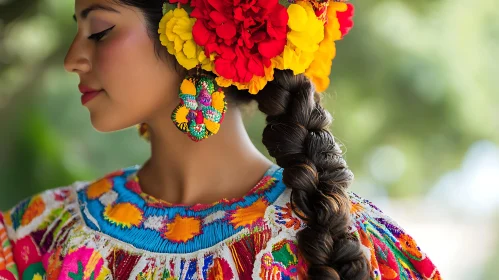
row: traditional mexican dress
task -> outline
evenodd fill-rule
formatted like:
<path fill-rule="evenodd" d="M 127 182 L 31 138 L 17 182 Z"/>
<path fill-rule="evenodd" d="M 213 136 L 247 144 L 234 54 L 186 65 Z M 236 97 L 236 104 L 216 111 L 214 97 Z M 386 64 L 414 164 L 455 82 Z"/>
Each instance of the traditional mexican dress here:
<path fill-rule="evenodd" d="M 290 209 L 290 191 L 282 182 L 282 168 L 273 165 L 255 187 L 240 199 L 224 199 L 212 204 L 182 205 L 168 203 L 154 198 L 142 192 L 136 176 L 140 166 L 136 165 L 113 172 L 95 181 L 76 182 L 69 186 L 49 190 L 25 200 L 10 210 L 0 214 L 0 279 L 73 279 L 239 279 L 305 279 L 307 264 L 298 251 L 296 233 L 306 225 Z M 352 222 L 349 229 L 362 245 L 363 250 L 371 266 L 371 279 L 441 279 L 438 270 L 416 243 L 399 225 L 372 203 L 349 191 Z"/>

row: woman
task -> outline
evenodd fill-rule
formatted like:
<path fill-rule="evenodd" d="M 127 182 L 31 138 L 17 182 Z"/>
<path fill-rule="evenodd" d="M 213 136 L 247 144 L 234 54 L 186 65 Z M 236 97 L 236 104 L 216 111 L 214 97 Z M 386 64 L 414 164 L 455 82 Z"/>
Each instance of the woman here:
<path fill-rule="evenodd" d="M 114 131 L 140 124 L 140 134 L 150 142 L 152 154 L 146 164 L 123 168 L 97 179 L 47 191 L 24 201 L 0 216 L 0 279 L 348 279 L 441 279 L 437 269 L 406 232 L 372 203 L 347 190 L 353 178 L 328 127 L 332 121 L 331 115 L 321 106 L 319 93 L 327 89 L 332 61 L 335 55 L 335 42 L 343 37 L 352 25 L 353 6 L 339 1 L 276 1 L 170 0 L 166 3 L 149 0 L 76 0 L 75 13 L 78 31 L 65 59 L 65 70 L 79 74 L 82 104 L 88 108 L 93 126 L 100 131 Z M 267 125 L 263 132 L 263 142 L 277 164 L 272 163 L 254 147 L 244 129 L 240 107 L 254 101 L 267 117 Z"/>

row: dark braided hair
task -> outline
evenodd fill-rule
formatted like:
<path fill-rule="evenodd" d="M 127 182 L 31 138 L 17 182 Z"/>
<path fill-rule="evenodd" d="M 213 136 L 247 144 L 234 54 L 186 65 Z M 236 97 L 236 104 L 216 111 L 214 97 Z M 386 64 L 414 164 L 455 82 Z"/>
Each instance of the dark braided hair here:
<path fill-rule="evenodd" d="M 307 262 L 309 279 L 360 280 L 369 279 L 369 263 L 363 254 L 358 240 L 347 232 L 351 223 L 350 212 L 350 201 L 346 191 L 353 179 L 353 175 L 342 156 L 342 151 L 328 128 L 332 122 L 332 115 L 321 106 L 321 99 L 310 80 L 302 74 L 294 76 L 291 70 L 276 70 L 273 81 L 269 82 L 257 95 L 252 95 L 246 91 L 238 91 L 232 87 L 227 90 L 227 98 L 235 104 L 245 104 L 255 99 L 259 108 L 266 116 L 267 125 L 263 132 L 263 142 L 271 156 L 275 158 L 278 165 L 283 168 L 283 181 L 287 187 L 291 189 L 291 204 L 294 212 L 306 223 L 307 227 L 297 233 L 299 251 Z M 157 28 L 162 16 L 162 5 L 165 0 L 112 0 L 118 4 L 139 8 L 145 16 L 149 36 L 153 40 L 158 57 L 165 55 L 165 50 L 160 43 Z M 166 53 L 166 57 L 175 62 L 177 69 L 181 69 L 174 58 Z"/>
<path fill-rule="evenodd" d="M 253 96 L 262 112 L 267 115 L 267 124 L 263 133 L 263 142 L 271 156 L 275 158 L 278 165 L 284 168 L 283 181 L 287 187 L 291 189 L 291 204 L 294 212 L 307 223 L 307 227 L 297 233 L 298 245 L 301 253 L 308 263 L 308 275 L 310 279 L 337 279 L 360 280 L 369 278 L 369 264 L 362 252 L 359 241 L 348 233 L 348 228 L 351 223 L 350 212 L 350 201 L 346 191 L 353 179 L 353 175 L 342 156 L 342 151 L 329 130 L 332 119 L 331 114 L 321 106 L 321 95 L 316 92 L 312 82 L 304 74 L 296 75 L 290 70 L 276 70 L 273 81 L 268 83 L 258 94 Z M 236 99 L 244 92 L 239 92 L 229 96 Z"/>

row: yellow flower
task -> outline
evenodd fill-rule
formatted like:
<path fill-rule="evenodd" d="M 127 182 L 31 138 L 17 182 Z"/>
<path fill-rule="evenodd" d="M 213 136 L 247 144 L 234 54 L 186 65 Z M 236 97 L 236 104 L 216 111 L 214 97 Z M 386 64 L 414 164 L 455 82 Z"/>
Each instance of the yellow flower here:
<path fill-rule="evenodd" d="M 337 16 L 337 11 L 345 11 L 347 8 L 347 4 L 340 2 L 333 2 L 329 4 L 327 11 L 327 23 L 325 27 L 325 35 L 324 40 L 320 43 L 318 51 L 314 54 L 314 59 L 304 74 L 311 79 L 315 83 L 317 92 L 322 92 L 326 90 L 330 83 L 329 76 L 331 72 L 332 62 L 336 55 L 336 47 L 334 41 L 341 40 L 341 33 L 339 29 L 340 27 Z"/>
<path fill-rule="evenodd" d="M 193 68 L 200 64 L 201 64 L 202 68 L 210 72 L 213 68 L 214 55 L 207 57 L 204 53 L 204 48 L 197 45 L 194 41 L 192 33 L 192 28 L 197 19 L 193 18 L 190 18 L 187 12 L 182 8 L 175 8 L 177 9 L 171 10 L 164 15 L 159 24 L 158 32 L 160 35 L 160 40 L 162 45 L 167 47 L 168 52 L 175 56 L 180 65 L 181 65 L 188 70 Z"/>
<path fill-rule="evenodd" d="M 323 22 L 318 19 L 311 3 L 303 1 L 300 1 L 295 4 L 291 4 L 288 8 L 288 12 L 289 18 L 288 25 L 291 30 L 287 35 L 288 41 L 292 43 L 295 47 L 307 52 L 314 52 L 319 48 L 319 44 L 324 38 L 324 27 Z"/>
<path fill-rule="evenodd" d="M 315 58 L 314 54 L 319 48 L 319 44 L 324 38 L 324 26 L 322 21 L 318 19 L 311 3 L 304 1 L 300 1 L 289 6 L 287 11 L 289 16 L 288 26 L 291 30 L 287 36 L 287 44 L 282 55 L 282 69 L 292 69 L 295 75 L 305 72 Z"/>
<path fill-rule="evenodd" d="M 322 21 L 318 19 L 313 8 L 312 4 L 306 1 L 300 1 L 295 4 L 291 4 L 287 10 L 289 17 L 288 26 L 291 30 L 287 35 L 287 43 L 282 54 L 272 59 L 271 67 L 266 67 L 264 76 L 255 76 L 247 83 L 238 83 L 220 76 L 215 79 L 220 87 L 236 86 L 240 90 L 247 90 L 252 94 L 256 94 L 265 87 L 266 84 L 274 79 L 274 69 L 292 69 L 295 75 L 305 72 L 315 58 L 314 54 L 319 48 L 319 44 L 324 38 L 324 25 Z"/>

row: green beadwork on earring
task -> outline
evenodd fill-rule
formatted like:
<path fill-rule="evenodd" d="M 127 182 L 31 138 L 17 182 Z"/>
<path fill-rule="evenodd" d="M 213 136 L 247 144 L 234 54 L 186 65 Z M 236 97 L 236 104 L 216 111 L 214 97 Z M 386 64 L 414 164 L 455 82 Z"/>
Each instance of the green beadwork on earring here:
<path fill-rule="evenodd" d="M 189 138 L 196 142 L 205 139 L 218 132 L 225 113 L 227 109 L 227 104 L 225 100 L 225 96 L 222 89 L 217 86 L 213 78 L 206 75 L 199 75 L 195 76 L 187 76 L 182 82 L 179 93 L 180 102 L 172 114 L 172 120 L 179 130 L 188 135 Z"/>

